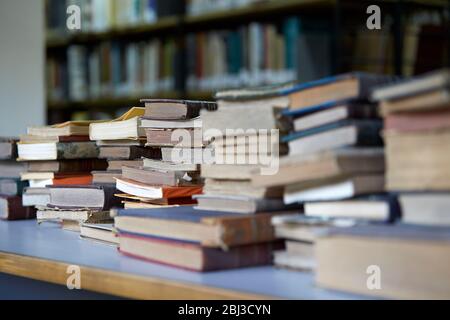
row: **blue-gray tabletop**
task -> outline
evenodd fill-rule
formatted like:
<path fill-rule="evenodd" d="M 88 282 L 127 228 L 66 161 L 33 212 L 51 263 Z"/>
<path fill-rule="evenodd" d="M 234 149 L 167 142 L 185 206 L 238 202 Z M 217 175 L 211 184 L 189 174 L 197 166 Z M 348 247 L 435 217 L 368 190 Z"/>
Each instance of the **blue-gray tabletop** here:
<path fill-rule="evenodd" d="M 112 271 L 151 277 L 237 291 L 286 299 L 362 299 L 366 297 L 323 289 L 314 285 L 314 277 L 311 273 L 280 269 L 269 266 L 238 269 L 232 270 L 202 273 L 193 272 L 143 261 L 121 255 L 114 246 L 80 238 L 76 232 L 62 230 L 57 224 L 43 224 L 38 226 L 35 220 L 27 221 L 0 221 L 0 251 L 15 254 L 103 269 Z"/>

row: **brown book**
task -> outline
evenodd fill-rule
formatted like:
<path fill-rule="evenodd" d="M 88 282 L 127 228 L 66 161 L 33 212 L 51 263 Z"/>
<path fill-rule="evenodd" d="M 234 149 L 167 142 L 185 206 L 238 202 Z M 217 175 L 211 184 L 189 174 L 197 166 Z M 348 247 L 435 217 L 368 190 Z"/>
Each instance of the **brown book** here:
<path fill-rule="evenodd" d="M 36 161 L 27 163 L 27 171 L 32 172 L 51 172 L 55 173 L 90 172 L 96 170 L 105 170 L 107 166 L 107 162 L 105 160 L 95 159 L 79 159 L 75 160 L 70 160 L 48 161 Z"/>
<path fill-rule="evenodd" d="M 104 185 L 78 185 L 56 186 L 48 186 L 50 196 L 50 200 L 47 206 L 51 208 L 68 209 L 78 209 L 107 210 L 121 203 L 114 195 L 115 191 L 115 186 L 106 184 Z"/>
<path fill-rule="evenodd" d="M 144 162 L 145 161 L 138 159 L 140 160 L 108 160 L 108 165 L 107 170 L 110 171 L 121 171 L 123 166 L 134 167 L 142 167 Z"/>
<path fill-rule="evenodd" d="M 174 120 L 179 120 L 190 119 L 198 117 L 201 109 L 211 110 L 216 110 L 217 106 L 216 102 L 204 101 L 182 100 L 158 99 L 141 99 L 140 101 L 145 104 L 145 112 L 144 116 L 149 119 Z"/>
<path fill-rule="evenodd" d="M 116 170 L 118 171 L 92 171 L 92 178 L 93 176 L 92 183 L 95 184 L 115 184 L 116 180 L 114 179 L 119 178 L 123 177 L 122 176 L 121 170 Z"/>
<path fill-rule="evenodd" d="M 253 244 L 234 247 L 226 251 L 214 248 L 208 248 L 193 244 L 178 241 L 174 241 L 143 237 L 127 234 L 119 234 L 119 251 L 124 254 L 150 261 L 164 264 L 195 271 L 209 271 L 226 269 L 239 268 L 271 264 L 272 260 L 272 252 L 283 247 L 282 242 Z"/>
<path fill-rule="evenodd" d="M 128 160 L 138 159 L 143 157 L 155 159 L 161 159 L 161 153 L 160 149 L 154 148 L 142 147 L 132 146 L 130 147 L 100 147 L 99 158 L 103 159 Z"/>
<path fill-rule="evenodd" d="M 167 146 L 190 147 L 203 147 L 202 137 L 202 133 L 200 129 L 182 129 L 182 131 L 178 129 L 158 129 L 146 128 L 145 130 L 147 138 L 147 146 Z M 176 140 L 172 140 L 173 136 L 177 138 Z"/>
<path fill-rule="evenodd" d="M 385 168 L 384 163 L 384 153 L 382 148 L 351 148 L 349 149 L 344 149 L 328 151 L 307 156 L 291 156 L 281 159 L 278 172 L 271 176 L 256 174 L 252 175 L 252 184 L 257 187 L 261 187 L 282 186 L 291 184 L 311 181 L 343 176 L 347 176 L 351 174 L 374 173 L 383 173 Z"/>
<path fill-rule="evenodd" d="M 32 219 L 36 217 L 36 211 L 34 207 L 24 207 L 22 204 L 22 196 L 10 196 L 0 195 L 0 219 L 7 220 L 13 220 Z"/>
<path fill-rule="evenodd" d="M 446 129 L 450 128 L 450 110 L 443 110 L 441 111 L 432 111 L 416 113 L 409 112 L 405 113 L 390 114 L 385 117 L 385 131 L 402 132 L 415 132 Z"/>
<path fill-rule="evenodd" d="M 122 178 L 128 179 L 152 185 L 163 185 L 172 186 L 187 185 L 200 184 L 199 172 L 171 171 L 155 170 L 144 168 L 136 168 L 123 166 L 122 169 Z"/>
<path fill-rule="evenodd" d="M 450 264 L 450 241 L 448 228 L 425 227 L 402 225 L 371 226 L 360 226 L 349 228 L 333 228 L 318 238 L 316 245 L 317 268 L 316 273 L 316 283 L 323 287 L 371 296 L 375 295 L 386 298 L 403 299 L 450 299 L 450 279 L 448 275 Z"/>

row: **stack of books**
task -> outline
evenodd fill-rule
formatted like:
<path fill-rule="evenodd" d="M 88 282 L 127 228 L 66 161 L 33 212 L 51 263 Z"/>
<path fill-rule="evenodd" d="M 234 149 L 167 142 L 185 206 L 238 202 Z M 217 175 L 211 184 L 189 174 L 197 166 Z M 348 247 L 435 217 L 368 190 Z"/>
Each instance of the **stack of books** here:
<path fill-rule="evenodd" d="M 157 151 L 149 148 L 144 148 L 145 140 L 145 136 L 144 132 L 140 127 L 141 118 L 145 112 L 143 108 L 134 107 L 116 119 L 107 122 L 93 123 L 90 125 L 89 136 L 91 140 L 95 142 L 99 150 L 99 158 L 108 163 L 107 170 L 93 171 L 93 183 L 116 185 L 116 178 L 121 178 L 123 166 L 134 167 L 142 166 L 143 162 L 141 158 L 145 156 L 149 157 L 158 156 Z"/>
<path fill-rule="evenodd" d="M 202 160 L 204 149 L 201 130 L 202 124 L 199 118 L 200 108 L 215 109 L 217 105 L 213 102 L 177 100 L 142 99 L 145 106 L 143 113 L 138 125 L 139 134 L 145 137 L 146 143 L 142 149 L 147 151 L 141 154 L 143 164 L 131 166 L 126 163 L 122 164 L 122 176 L 116 179 L 116 187 L 121 193 L 117 195 L 122 198 L 126 208 L 151 208 L 169 205 L 182 205 L 194 203 L 191 196 L 201 193 L 203 184 L 200 178 L 199 165 Z"/>
<path fill-rule="evenodd" d="M 90 121 L 76 121 L 41 127 L 28 127 L 26 135 L 22 135 L 18 144 L 18 160 L 26 163 L 26 170 L 21 175 L 21 180 L 29 182 L 29 188 L 24 192 L 23 199 L 23 204 L 27 206 L 41 205 L 44 206 L 48 203 L 48 191 L 45 186 L 74 185 L 79 185 L 90 184 L 92 180 L 91 170 L 98 170 L 106 168 L 106 163 L 98 159 L 98 149 L 94 143 L 89 141 L 88 133 Z"/>
<path fill-rule="evenodd" d="M 317 224 L 327 224 L 327 220 L 363 220 L 390 221 L 398 212 L 391 203 L 390 197 L 382 195 L 384 191 L 384 156 L 380 131 L 382 125 L 381 120 L 377 118 L 377 106 L 369 102 L 370 89 L 377 85 L 391 81 L 390 77 L 359 73 L 351 73 L 298 85 L 289 94 L 290 101 L 289 106 L 283 113 L 292 119 L 294 132 L 281 138 L 281 142 L 288 143 L 289 155 L 280 158 L 278 171 L 272 175 L 253 174 L 251 178 L 252 185 L 256 188 L 283 188 L 284 205 L 303 205 L 306 217 L 297 217 L 294 224 L 289 217 L 288 222 L 290 230 L 315 228 Z M 311 251 L 315 240 L 310 238 L 283 236 L 290 244 L 291 250 L 277 254 L 276 261 L 279 265 L 303 269 L 311 269 L 314 264 L 298 258 L 301 245 Z M 285 224 L 278 219 L 275 224 L 279 226 Z M 374 194 L 378 196 L 366 197 Z"/>
<path fill-rule="evenodd" d="M 24 207 L 22 204 L 22 197 L 23 190 L 28 184 L 20 179 L 21 172 L 25 171 L 25 167 L 23 163 L 16 162 L 17 154 L 17 139 L 4 137 L 0 139 L 0 219 L 11 220 L 34 218 L 35 216 L 35 212 L 34 208 Z"/>
<path fill-rule="evenodd" d="M 254 93 L 247 90 L 235 90 L 217 93 L 218 103 L 218 110 L 202 112 L 203 128 L 203 134 L 205 141 L 210 141 L 213 152 L 213 158 L 201 165 L 201 174 L 205 181 L 204 194 L 195 197 L 198 202 L 197 209 L 207 210 L 228 211 L 242 213 L 252 213 L 274 211 L 287 209 L 282 198 L 283 190 L 279 187 L 257 187 L 252 185 L 250 179 L 255 171 L 257 175 L 264 174 L 270 179 L 272 172 L 277 170 L 278 159 L 280 153 L 286 152 L 286 147 L 279 144 L 279 137 L 290 130 L 290 123 L 286 122 L 281 115 L 282 110 L 288 106 L 289 98 L 280 93 L 285 87 L 268 87 L 257 89 Z"/>
<path fill-rule="evenodd" d="M 386 152 L 386 189 L 398 195 L 403 223 L 392 225 L 377 225 L 357 226 L 346 229 L 331 229 L 317 239 L 316 250 L 316 257 L 318 265 L 316 281 L 320 286 L 359 293 L 401 299 L 447 299 L 450 295 L 450 283 L 448 275 L 450 246 L 449 237 L 450 216 L 448 210 L 450 203 L 450 171 L 448 167 L 450 115 L 449 111 L 450 101 L 449 96 L 450 70 L 440 70 L 377 88 L 373 93 L 373 99 L 380 102 L 380 110 L 384 120 Z"/>
<path fill-rule="evenodd" d="M 197 211 L 191 206 L 165 208 L 145 209 L 112 210 L 115 226 L 119 233 L 119 249 L 121 253 L 134 257 L 150 261 L 195 271 L 207 271 L 264 265 L 270 264 L 272 260 L 272 252 L 281 248 L 283 244 L 275 240 L 273 229 L 270 223 L 272 214 L 244 215 L 236 213 L 221 213 L 214 211 Z"/>
<path fill-rule="evenodd" d="M 373 93 L 374 99 L 380 101 L 381 112 L 384 118 L 385 129 L 386 159 L 387 166 L 386 179 L 387 189 L 394 192 L 400 192 L 399 199 L 402 209 L 402 218 L 405 223 L 436 225 L 450 225 L 450 215 L 447 209 L 450 204 L 450 169 L 447 163 L 450 150 L 450 70 L 446 69 L 429 73 L 380 88 Z"/>

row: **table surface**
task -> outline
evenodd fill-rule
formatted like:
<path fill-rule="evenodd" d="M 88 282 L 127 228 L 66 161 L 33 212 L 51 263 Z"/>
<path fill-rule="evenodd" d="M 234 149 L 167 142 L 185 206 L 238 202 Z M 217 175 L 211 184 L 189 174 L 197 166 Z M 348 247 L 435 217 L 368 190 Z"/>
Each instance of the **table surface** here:
<path fill-rule="evenodd" d="M 208 295 L 216 290 L 230 293 L 229 297 L 241 298 L 240 294 L 233 297 L 233 293 L 240 293 L 249 294 L 250 298 L 259 297 L 272 297 L 286 299 L 363 299 L 367 297 L 323 289 L 315 286 L 313 274 L 309 273 L 275 268 L 270 266 L 247 268 L 223 271 L 202 273 L 193 272 L 147 262 L 121 255 L 114 246 L 80 238 L 78 233 L 64 230 L 55 224 L 48 223 L 39 225 L 33 220 L 26 221 L 0 221 L 0 253 L 8 256 L 9 263 L 3 262 L 0 255 L 0 272 L 11 273 L 22 276 L 33 277 L 33 270 L 24 271 L 23 268 L 27 269 L 29 263 L 19 271 L 15 272 L 11 262 L 22 257 L 29 258 L 36 258 L 47 263 L 64 263 L 68 265 L 77 265 L 98 270 L 112 271 L 116 275 L 137 276 L 141 279 L 157 279 L 161 286 L 166 281 L 183 285 L 189 288 L 207 288 L 206 293 L 194 296 L 196 298 L 209 298 L 215 295 Z M 178 299 L 183 297 L 175 292 L 168 295 L 166 291 L 161 291 L 161 298 L 173 297 Z M 50 274 L 38 276 L 34 278 L 57 283 Z M 102 284 L 99 279 L 95 279 L 95 291 L 102 291 Z M 127 297 L 148 297 L 141 294 L 131 294 Z M 126 283 L 114 284 L 122 287 L 127 285 L 127 278 L 123 278 Z M 117 289 L 104 293 L 113 293 L 121 295 Z M 154 287 L 145 290 L 162 290 L 160 285 L 158 289 Z M 105 279 L 109 284 L 118 282 Z M 153 293 L 149 298 L 159 297 Z M 176 291 L 176 287 L 171 288 Z"/>

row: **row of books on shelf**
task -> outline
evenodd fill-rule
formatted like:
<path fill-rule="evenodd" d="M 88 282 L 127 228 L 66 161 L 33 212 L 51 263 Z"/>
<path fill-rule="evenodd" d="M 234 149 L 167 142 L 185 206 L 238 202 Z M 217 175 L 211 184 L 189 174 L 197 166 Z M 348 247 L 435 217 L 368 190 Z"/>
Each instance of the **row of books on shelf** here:
<path fill-rule="evenodd" d="M 80 232 L 81 236 L 117 244 L 121 253 L 133 257 L 195 271 L 209 271 L 272 264 L 301 272 L 314 272 L 317 285 L 328 288 L 393 298 L 448 298 L 450 294 L 448 275 L 450 182 L 447 162 L 450 121 L 449 100 L 450 70 L 441 70 L 408 79 L 363 73 L 350 73 L 306 83 L 296 83 L 216 92 L 216 102 L 142 99 L 143 107 L 132 108 L 116 120 L 71 122 L 45 127 L 30 127 L 17 144 L 18 162 L 6 162 L 17 171 L 13 174 L 2 170 L 1 175 L 14 175 L 16 183 L 29 184 L 21 196 L 3 196 L 2 218 L 26 218 L 36 213 L 39 223 L 58 222 L 66 229 Z M 381 289 L 374 291 L 367 287 L 367 266 L 378 266 L 384 275 Z M 0 145 L 0 153 L 4 158 L 15 159 L 15 141 L 8 140 Z M 24 186 L 15 185 L 19 194 Z"/>
<path fill-rule="evenodd" d="M 81 25 L 80 32 L 102 32 L 120 28 L 150 24 L 157 22 L 160 18 L 182 14 L 184 11 L 184 0 L 85 0 L 48 0 L 46 3 L 46 11 L 47 29 L 50 34 L 54 34 L 60 36 L 73 32 L 68 29 L 66 24 L 67 20 L 67 9 L 72 5 L 78 6 L 80 13 L 80 19 Z"/>
<path fill-rule="evenodd" d="M 262 3 L 266 3 L 271 1 L 274 2 L 274 0 L 265 1 L 259 0 L 186 0 L 186 13 L 191 16 L 196 16 L 209 13 L 220 12 L 220 11 L 225 12 L 231 9 L 237 9 L 250 6 L 255 5 L 255 6 Z"/>

